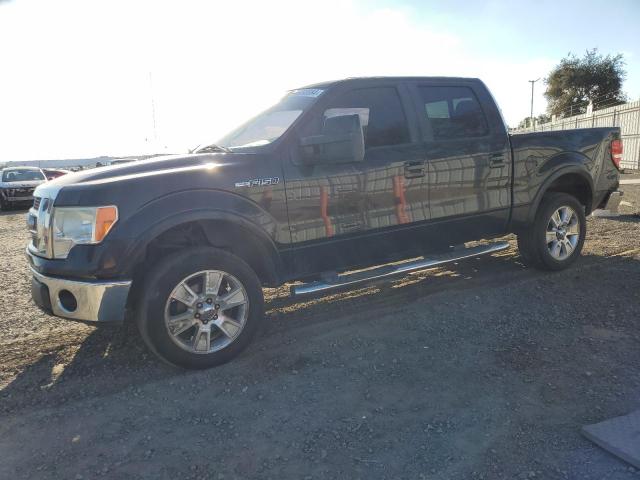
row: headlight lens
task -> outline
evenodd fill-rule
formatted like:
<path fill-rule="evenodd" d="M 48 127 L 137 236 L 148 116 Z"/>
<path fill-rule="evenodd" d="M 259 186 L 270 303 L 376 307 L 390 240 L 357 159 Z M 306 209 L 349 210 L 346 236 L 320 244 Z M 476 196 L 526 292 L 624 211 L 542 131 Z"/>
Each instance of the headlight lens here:
<path fill-rule="evenodd" d="M 118 219 L 117 207 L 113 206 L 103 207 L 55 207 L 53 213 L 53 257 L 59 259 L 65 259 L 72 247 L 77 244 L 98 244 L 104 239 Z"/>

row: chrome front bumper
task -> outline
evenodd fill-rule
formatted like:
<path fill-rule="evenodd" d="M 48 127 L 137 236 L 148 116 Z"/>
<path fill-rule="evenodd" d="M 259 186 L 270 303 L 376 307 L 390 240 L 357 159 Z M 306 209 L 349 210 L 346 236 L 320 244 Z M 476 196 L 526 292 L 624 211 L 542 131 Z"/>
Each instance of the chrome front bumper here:
<path fill-rule="evenodd" d="M 32 287 L 32 295 L 36 304 L 44 310 L 57 316 L 77 320 L 93 322 L 124 321 L 126 303 L 131 285 L 131 281 L 80 281 L 49 277 L 41 274 L 31 268 L 33 274 Z"/>

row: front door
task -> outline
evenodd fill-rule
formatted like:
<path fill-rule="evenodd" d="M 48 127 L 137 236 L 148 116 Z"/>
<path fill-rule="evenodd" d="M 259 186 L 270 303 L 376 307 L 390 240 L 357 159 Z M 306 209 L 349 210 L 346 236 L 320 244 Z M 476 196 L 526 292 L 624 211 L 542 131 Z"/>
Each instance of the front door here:
<path fill-rule="evenodd" d="M 352 88 L 336 93 L 299 132 L 299 136 L 319 134 L 325 119 L 331 116 L 359 114 L 365 138 L 365 161 L 351 164 L 337 164 L 308 166 L 285 162 L 284 171 L 296 272 L 313 273 L 381 262 L 398 254 L 407 248 L 406 237 L 395 235 L 402 225 L 428 220 L 428 211 L 424 154 L 417 130 L 407 119 L 407 104 L 410 108 L 410 97 L 401 93 L 396 85 L 363 88 Z"/>

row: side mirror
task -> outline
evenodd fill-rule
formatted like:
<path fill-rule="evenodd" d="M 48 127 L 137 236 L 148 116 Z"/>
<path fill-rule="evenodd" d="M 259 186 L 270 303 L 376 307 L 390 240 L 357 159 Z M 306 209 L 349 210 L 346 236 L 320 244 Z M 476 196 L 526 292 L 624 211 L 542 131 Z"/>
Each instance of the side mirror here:
<path fill-rule="evenodd" d="M 320 135 L 304 137 L 300 139 L 300 152 L 303 163 L 312 165 L 321 163 L 332 164 L 360 162 L 364 160 L 364 137 L 359 114 L 343 115 L 326 118 Z"/>

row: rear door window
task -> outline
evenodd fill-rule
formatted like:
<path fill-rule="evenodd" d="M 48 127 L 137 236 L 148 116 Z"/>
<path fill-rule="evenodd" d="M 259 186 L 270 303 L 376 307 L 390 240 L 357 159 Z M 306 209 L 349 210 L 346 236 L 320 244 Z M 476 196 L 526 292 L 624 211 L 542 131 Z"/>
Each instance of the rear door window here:
<path fill-rule="evenodd" d="M 417 88 L 423 105 L 422 110 L 431 128 L 434 140 L 442 140 L 484 136 L 489 133 L 487 120 L 475 95 L 470 87 L 454 86 L 422 86 Z"/>

